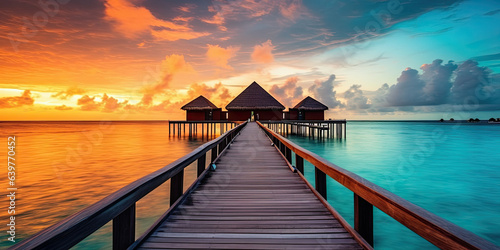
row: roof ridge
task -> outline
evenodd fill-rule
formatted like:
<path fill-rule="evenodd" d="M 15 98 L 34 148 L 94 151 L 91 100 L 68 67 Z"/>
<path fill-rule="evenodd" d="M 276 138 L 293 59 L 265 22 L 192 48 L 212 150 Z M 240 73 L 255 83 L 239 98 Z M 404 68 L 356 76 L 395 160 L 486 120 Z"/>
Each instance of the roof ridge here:
<path fill-rule="evenodd" d="M 218 109 L 218 107 L 205 97 L 202 95 L 199 96 L 188 103 L 181 107 L 182 110 L 209 110 Z"/>
<path fill-rule="evenodd" d="M 268 92 L 261 86 L 255 81 L 254 81 L 248 86 L 226 106 L 227 110 L 233 109 L 234 110 L 239 110 L 272 109 L 283 110 L 286 108 Z"/>

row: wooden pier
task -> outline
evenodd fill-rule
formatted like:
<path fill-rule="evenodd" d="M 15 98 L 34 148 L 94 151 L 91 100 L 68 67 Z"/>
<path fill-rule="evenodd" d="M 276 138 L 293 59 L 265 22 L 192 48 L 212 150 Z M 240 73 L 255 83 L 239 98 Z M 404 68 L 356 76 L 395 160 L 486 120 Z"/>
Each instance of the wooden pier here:
<path fill-rule="evenodd" d="M 346 120 L 320 120 L 316 121 L 312 120 L 309 121 L 305 120 L 283 120 L 279 121 L 259 121 L 267 127 L 280 134 L 285 136 L 292 135 L 296 135 L 307 136 L 313 138 L 317 138 L 321 139 L 328 138 L 336 138 L 341 139 L 347 137 L 347 124 Z"/>
<path fill-rule="evenodd" d="M 208 120 L 206 121 L 169 121 L 169 135 L 173 136 L 177 135 L 179 137 L 183 135 L 187 135 L 189 137 L 196 137 L 198 136 L 210 138 L 218 134 L 222 134 L 227 131 L 235 127 L 237 123 L 231 121 L 223 120 Z"/>
<path fill-rule="evenodd" d="M 98 202 L 52 226 L 13 246 L 12 249 L 69 249 L 109 222 L 113 222 L 113 249 L 204 249 L 208 248 L 227 249 L 371 249 L 374 244 L 373 233 L 373 210 L 374 206 L 438 247 L 444 249 L 500 249 L 490 242 L 431 213 L 324 159 L 298 146 L 262 124 L 252 122 L 239 125 L 174 162 L 126 186 Z M 158 221 L 136 240 L 135 232 L 136 202 L 161 185 L 170 179 L 170 200 L 171 206 Z M 328 176 L 353 192 L 354 229 L 349 225 L 326 200 L 327 194 L 326 182 Z M 196 162 L 197 168 L 197 179 L 184 191 L 184 168 Z M 311 185 L 303 176 L 305 160 L 315 167 L 315 187 Z"/>
<path fill-rule="evenodd" d="M 238 249 L 281 249 L 285 248 L 302 249 L 314 249 L 322 246 L 328 249 L 363 249 L 355 239 L 328 210 L 307 186 L 305 182 L 290 170 L 286 161 L 273 146 L 265 134 L 255 122 L 247 125 L 225 155 L 216 164 L 216 170 L 208 175 L 205 181 L 200 184 L 185 202 L 137 244 L 139 249 L 170 248 L 191 249 L 195 248 Z"/>

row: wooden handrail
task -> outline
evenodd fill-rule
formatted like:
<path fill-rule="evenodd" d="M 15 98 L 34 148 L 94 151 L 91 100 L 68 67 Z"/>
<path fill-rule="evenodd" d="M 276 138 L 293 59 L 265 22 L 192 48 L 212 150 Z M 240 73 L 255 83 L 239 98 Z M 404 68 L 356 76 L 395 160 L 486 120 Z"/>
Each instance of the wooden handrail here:
<path fill-rule="evenodd" d="M 363 178 L 334 164 L 286 139 L 268 128 L 257 122 L 270 138 L 277 140 L 287 148 L 294 152 L 297 156 L 308 161 L 321 171 L 350 190 L 355 194 L 355 203 L 360 207 L 356 207 L 355 220 L 363 220 L 367 218 L 372 221 L 356 221 L 356 224 L 360 223 L 361 227 L 355 224 L 355 229 L 368 241 L 362 231 L 371 229 L 366 229 L 366 225 L 373 224 L 373 216 L 366 215 L 366 211 L 370 211 L 371 204 L 376 207 L 425 239 L 440 248 L 445 249 L 500 249 L 499 247 L 475 234 L 456 225 L 386 190 Z M 299 171 L 303 168 L 303 162 L 297 162 L 302 166 L 296 166 Z"/>
<path fill-rule="evenodd" d="M 101 200 L 28 238 L 13 246 L 9 249 L 67 249 L 75 245 L 100 228 L 110 221 L 117 222 L 122 226 L 124 222 L 129 223 L 135 223 L 135 206 L 136 202 L 165 182 L 183 171 L 185 167 L 189 166 L 192 162 L 205 157 L 207 152 L 212 150 L 212 155 L 217 155 L 219 144 L 226 146 L 227 138 L 233 138 L 247 123 L 243 123 L 227 132 L 215 139 L 202 145 L 190 153 L 156 171 L 133 182 Z M 123 249 L 131 245 L 127 242 L 128 245 L 120 246 L 113 245 L 113 249 Z M 113 232 L 115 238 L 122 239 L 123 235 L 117 235 Z M 130 234 L 130 230 L 123 230 L 125 234 Z M 123 220 L 114 221 L 120 218 Z"/>

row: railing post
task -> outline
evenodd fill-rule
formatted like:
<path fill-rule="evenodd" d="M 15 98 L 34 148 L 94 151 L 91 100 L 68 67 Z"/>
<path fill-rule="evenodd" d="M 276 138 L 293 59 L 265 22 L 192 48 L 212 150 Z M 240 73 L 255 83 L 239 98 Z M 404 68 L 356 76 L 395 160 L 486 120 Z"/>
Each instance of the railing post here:
<path fill-rule="evenodd" d="M 214 162 L 217 157 L 217 144 L 213 149 L 212 147 L 211 154 L 211 162 Z"/>
<path fill-rule="evenodd" d="M 354 194 L 354 226 L 356 231 L 372 246 L 374 245 L 373 238 L 373 205 L 368 202 L 356 194 Z"/>
<path fill-rule="evenodd" d="M 134 204 L 121 213 L 113 219 L 113 249 L 116 250 L 120 250 L 127 249 L 135 240 L 135 225 L 136 211 L 136 207 L 135 202 Z"/>
<path fill-rule="evenodd" d="M 218 145 L 218 154 L 220 155 L 225 147 L 224 142 L 225 141 L 221 141 Z"/>
<path fill-rule="evenodd" d="M 202 174 L 205 169 L 206 165 L 206 153 L 204 154 L 199 159 L 198 157 L 197 164 L 197 177 L 198 177 Z"/>
<path fill-rule="evenodd" d="M 326 200 L 327 198 L 326 178 L 326 174 L 316 167 L 315 168 L 315 188 L 322 197 Z"/>
<path fill-rule="evenodd" d="M 181 170 L 181 171 L 171 178 L 170 197 L 170 205 L 172 206 L 183 193 L 183 184 L 184 174 L 184 170 Z"/>
<path fill-rule="evenodd" d="M 291 149 L 285 146 L 286 158 L 287 160 L 291 165 L 292 161 L 292 153 Z"/>
<path fill-rule="evenodd" d="M 295 154 L 295 157 L 296 167 L 299 172 L 303 174 L 304 172 L 304 159 L 297 154 Z"/>

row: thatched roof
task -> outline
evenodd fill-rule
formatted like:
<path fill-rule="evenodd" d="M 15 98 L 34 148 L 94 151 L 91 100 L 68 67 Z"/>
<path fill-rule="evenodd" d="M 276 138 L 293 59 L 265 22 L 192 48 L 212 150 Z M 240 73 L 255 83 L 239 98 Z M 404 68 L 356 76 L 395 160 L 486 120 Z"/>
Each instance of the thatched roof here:
<path fill-rule="evenodd" d="M 272 96 L 258 84 L 255 81 L 229 103 L 226 107 L 227 110 L 259 110 L 268 109 L 279 110 L 283 110 L 286 108 Z"/>
<path fill-rule="evenodd" d="M 309 96 L 307 96 L 307 97 L 297 104 L 293 109 L 306 110 L 328 110 L 328 107 L 325 105 L 316 100 Z"/>
<path fill-rule="evenodd" d="M 188 103 L 181 107 L 182 110 L 211 110 L 218 109 L 216 105 L 215 105 L 203 96 L 201 94 L 200 96 Z"/>

